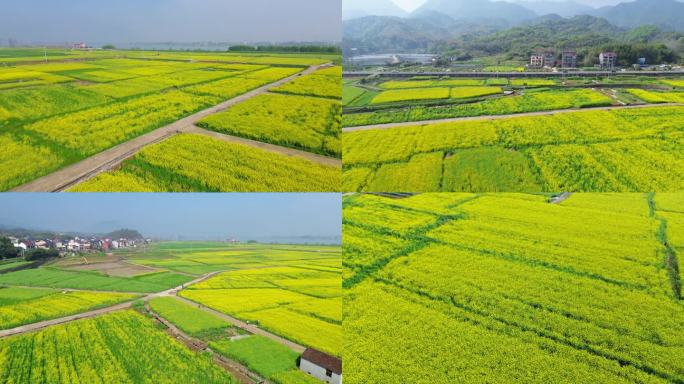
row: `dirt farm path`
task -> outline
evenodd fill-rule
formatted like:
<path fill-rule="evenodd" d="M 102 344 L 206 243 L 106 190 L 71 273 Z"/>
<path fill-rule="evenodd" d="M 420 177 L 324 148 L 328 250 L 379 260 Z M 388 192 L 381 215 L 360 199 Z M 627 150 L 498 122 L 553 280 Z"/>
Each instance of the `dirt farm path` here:
<path fill-rule="evenodd" d="M 145 302 L 145 310 L 152 315 L 157 321 L 163 324 L 167 327 L 167 333 L 172 337 L 184 343 L 189 348 L 196 351 L 204 351 L 212 354 L 214 362 L 228 371 L 242 384 L 248 384 L 261 383 L 265 384 L 270 382 L 238 362 L 228 359 L 210 349 L 206 343 L 190 336 L 181 330 L 172 323 L 151 309 L 149 302 Z"/>
<path fill-rule="evenodd" d="M 257 148 L 266 151 L 283 155 L 290 157 L 298 157 L 306 159 L 319 164 L 333 167 L 342 168 L 342 163 L 340 159 L 319 155 L 312 153 L 271 144 L 220 133 L 204 129 L 196 126 L 192 126 L 187 128 L 184 132 L 187 133 L 202 134 L 225 142 L 242 144 Z"/>
<path fill-rule="evenodd" d="M 660 104 L 652 104 L 625 106 L 597 107 L 591 108 L 554 110 L 548 111 L 533 112 L 503 115 L 490 115 L 470 117 L 464 117 L 406 122 L 381 124 L 343 128 L 343 132 L 349 132 L 373 130 L 377 130 L 426 125 L 442 123 L 466 121 L 480 121 L 505 119 L 517 117 L 544 116 L 570 113 L 588 111 L 607 111 L 623 109 L 631 109 L 650 108 L 672 106 L 684 106 L 684 103 L 664 103 Z"/>
<path fill-rule="evenodd" d="M 88 318 L 92 318 L 113 312 L 131 308 L 134 300 L 108 307 L 86 312 L 60 318 L 29 324 L 6 330 L 0 330 L 0 338 L 32 332 L 53 326 Z M 212 272 L 180 286 L 161 292 L 150 294 L 141 299 L 147 301 L 153 298 L 173 295 L 180 290 L 194 284 L 197 284 L 221 272 Z"/>
<path fill-rule="evenodd" d="M 212 314 L 228 322 L 237 327 L 247 331 L 253 334 L 264 336 L 286 346 L 297 353 L 303 353 L 307 348 L 303 346 L 281 337 L 271 333 L 256 326 L 242 321 L 240 320 L 194 302 L 185 298 L 177 296 L 178 299 L 190 305 L 195 306 L 204 311 Z"/>
<path fill-rule="evenodd" d="M 237 104 L 242 103 L 265 93 L 272 89 L 303 76 L 332 65 L 328 63 L 309 67 L 303 71 L 291 76 L 261 87 L 212 107 L 189 116 L 126 142 L 72 165 L 13 189 L 12 192 L 61 192 L 77 184 L 92 178 L 99 174 L 113 169 L 145 147 L 161 142 L 177 134 L 187 132 L 204 134 L 227 141 L 245 144 L 257 148 L 291 156 L 297 156 L 326 165 L 333 165 L 341 167 L 341 160 L 320 156 L 306 152 L 252 141 L 226 135 L 216 134 L 197 128 L 194 124 L 206 117 L 223 111 Z"/>

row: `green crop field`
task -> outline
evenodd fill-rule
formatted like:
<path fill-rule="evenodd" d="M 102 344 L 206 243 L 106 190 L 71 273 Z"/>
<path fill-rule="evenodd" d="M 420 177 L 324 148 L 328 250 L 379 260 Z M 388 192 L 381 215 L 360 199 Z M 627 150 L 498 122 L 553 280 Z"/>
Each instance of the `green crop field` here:
<path fill-rule="evenodd" d="M 339 100 L 342 96 L 341 80 L 342 72 L 340 67 L 333 67 L 327 69 L 321 70 L 309 75 L 302 77 L 284 85 L 274 89 L 273 91 L 287 94 L 302 95 L 325 97 Z"/>
<path fill-rule="evenodd" d="M 220 113 L 208 117 L 199 122 L 199 126 L 218 132 L 274 144 L 337 157 L 341 157 L 341 145 L 339 139 L 341 132 L 341 109 L 339 100 L 333 100 L 305 96 L 270 94 L 264 94 Z"/>
<path fill-rule="evenodd" d="M 124 292 L 135 292 L 148 293 L 161 291 L 176 287 L 193 279 L 186 276 L 169 272 L 163 272 L 127 278 L 109 276 L 95 272 L 83 272 L 69 271 L 44 267 L 36 269 L 31 269 L 0 275 L 0 284 L 20 286 L 45 287 Z"/>
<path fill-rule="evenodd" d="M 339 61 L 337 56 L 321 54 L 251 54 L 184 52 L 108 51 L 83 51 L 48 50 L 48 63 L 35 64 L 44 58 L 36 58 L 34 50 L 0 49 L 0 144 L 5 150 L 0 156 L 0 191 L 6 191 L 35 180 L 201 111 L 256 89 L 296 75 L 310 66 Z M 264 106 L 253 119 L 261 122 L 271 113 L 280 113 L 284 125 L 308 120 L 306 133 L 291 129 L 275 130 L 266 135 L 259 131 L 244 134 L 250 138 L 259 137 L 278 143 L 338 157 L 341 151 L 339 139 L 339 105 L 322 107 L 321 102 L 337 103 L 341 96 L 340 67 L 330 67 L 285 83 L 275 91 L 287 94 L 289 104 L 299 103 L 303 116 L 283 116 L 282 105 L 275 105 L 272 110 Z M 67 63 L 67 59 L 78 59 L 83 61 Z M 244 115 L 238 124 L 245 123 Z M 308 188 L 302 185 L 297 190 Z"/>
<path fill-rule="evenodd" d="M 235 369 L 236 362 L 246 366 L 250 377 L 262 377 L 275 384 L 314 384 L 319 382 L 298 369 L 299 348 L 272 335 L 253 335 L 253 329 L 212 310 L 217 310 L 257 325 L 261 332 L 271 332 L 302 346 L 319 348 L 335 355 L 342 354 L 342 283 L 341 246 L 330 245 L 230 244 L 219 242 L 151 243 L 145 247 L 116 250 L 114 259 L 106 262 L 142 266 L 160 271 L 128 278 L 107 276 L 98 272 L 60 269 L 81 267 L 68 257 L 43 267 L 0 275 L 0 383 L 39 382 L 51 383 L 130 382 L 238 383 L 246 378 L 244 369 Z M 97 257 L 89 257 L 92 266 L 98 266 Z M 102 311 L 96 315 L 83 315 L 97 309 Z M 51 325 L 35 323 L 52 320 Z M 180 292 L 168 290 L 179 286 Z"/>
<path fill-rule="evenodd" d="M 399 200 L 369 195 L 354 195 L 344 198 L 343 221 L 345 311 L 343 325 L 345 337 L 345 382 L 353 384 L 370 382 L 493 383 L 525 382 L 530 383 L 593 382 L 610 383 L 674 383 L 684 381 L 684 360 L 679 358 L 684 340 L 679 329 L 684 317 L 681 295 L 682 273 L 677 271 L 677 255 L 672 252 L 673 244 L 682 244 L 684 225 L 671 215 L 681 215 L 684 194 L 575 194 L 560 203 L 553 203 L 550 195 L 456 193 L 452 194 L 423 194 Z"/>
<path fill-rule="evenodd" d="M 123 301 L 129 301 L 137 297 L 133 295 L 90 292 L 71 292 L 63 293 L 59 291 L 48 289 L 42 289 L 9 287 L 0 289 L 0 330 L 13 328 L 18 326 L 71 315 L 103 307 L 110 306 Z"/>
<path fill-rule="evenodd" d="M 413 88 L 436 87 L 468 87 L 484 85 L 485 81 L 477 79 L 450 79 L 438 80 L 431 79 L 427 80 L 420 80 L 398 81 L 388 81 L 380 84 L 381 87 L 387 89 L 409 89 Z"/>
<path fill-rule="evenodd" d="M 344 127 L 429 120 L 490 115 L 500 115 L 563 109 L 608 106 L 612 105 L 612 100 L 608 97 L 592 90 L 581 89 L 567 90 L 555 90 L 541 89 L 505 97 L 491 98 L 479 102 L 439 106 L 412 106 L 407 108 L 387 109 L 370 112 L 350 113 L 342 115 L 342 123 Z"/>
<path fill-rule="evenodd" d="M 151 309 L 162 317 L 168 320 L 185 332 L 196 337 L 201 337 L 206 334 L 213 334 L 228 327 L 226 322 L 212 315 L 202 311 L 190 305 L 171 297 L 159 297 L 149 301 Z"/>
<path fill-rule="evenodd" d="M 298 343 L 337 355 L 342 354 L 342 322 L 341 249 L 336 246 L 254 245 L 240 245 L 234 246 L 218 243 L 172 243 L 156 245 L 144 252 L 135 252 L 121 254 L 133 263 L 198 275 L 213 272 L 221 272 L 208 279 L 180 290 L 179 296 L 236 318 L 258 324 L 262 328 Z M 190 311 L 196 308 L 166 308 L 170 321 L 191 333 L 191 326 L 200 326 L 196 320 L 184 320 L 179 311 Z M 154 300 L 150 303 L 155 311 L 160 308 Z M 164 316 L 164 307 L 159 312 Z M 178 303 L 166 301 L 174 306 Z"/>
<path fill-rule="evenodd" d="M 277 374 L 293 370 L 297 370 L 297 361 L 299 354 L 282 345 L 263 336 L 250 336 L 234 340 L 223 340 L 210 343 L 211 347 L 227 357 L 233 358 L 264 377 L 271 379 Z"/>
<path fill-rule="evenodd" d="M 196 353 L 168 336 L 150 320 L 132 311 L 126 311 L 52 327 L 33 333 L 0 339 L 0 382 L 9 383 L 39 382 L 44 383 L 93 383 L 97 382 L 112 383 L 172 382 L 195 383 L 239 383 L 232 376 L 212 362 L 210 358 Z"/>
<path fill-rule="evenodd" d="M 342 332 L 341 327 L 342 307 L 340 282 L 341 276 L 339 271 L 328 271 L 308 268 L 304 265 L 269 268 L 249 267 L 235 271 L 224 272 L 206 281 L 192 286 L 182 291 L 180 296 L 240 319 L 258 322 L 259 326 L 287 338 L 335 355 L 341 355 Z"/>
<path fill-rule="evenodd" d="M 450 88 L 445 87 L 423 88 L 414 89 L 394 90 L 384 91 L 380 93 L 372 99 L 371 104 L 378 104 L 393 103 L 405 101 L 430 100 L 447 99 L 450 97 Z"/>
<path fill-rule="evenodd" d="M 321 165 L 300 157 L 289 157 L 240 144 L 226 142 L 202 135 L 182 134 L 144 149 L 131 159 L 127 160 L 119 170 L 101 174 L 72 188 L 72 192 L 255 192 L 293 192 L 297 191 L 310 192 L 339 190 L 341 176 L 339 168 Z"/>
<path fill-rule="evenodd" d="M 680 191 L 684 188 L 684 124 L 681 118 L 684 107 L 650 107 L 646 108 L 572 112 L 554 115 L 516 117 L 492 120 L 453 122 L 427 125 L 349 132 L 343 134 L 345 186 L 348 190 L 376 192 L 394 191 L 411 192 L 459 191 L 466 192 L 521 192 L 570 190 L 583 192 Z"/>
<path fill-rule="evenodd" d="M 638 89 L 629 89 L 628 92 L 641 99 L 649 103 L 684 103 L 684 92 L 657 92 Z"/>

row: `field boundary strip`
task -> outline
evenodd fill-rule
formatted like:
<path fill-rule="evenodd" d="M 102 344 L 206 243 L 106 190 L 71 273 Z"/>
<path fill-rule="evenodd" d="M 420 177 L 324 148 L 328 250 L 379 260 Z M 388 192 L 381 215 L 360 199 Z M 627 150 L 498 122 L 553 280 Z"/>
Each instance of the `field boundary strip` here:
<path fill-rule="evenodd" d="M 298 78 L 332 66 L 331 62 L 319 65 L 311 66 L 300 72 L 288 77 L 258 88 L 246 93 L 162 127 L 106 150 L 84 160 L 15 188 L 11 192 L 60 192 L 90 179 L 104 172 L 112 170 L 147 146 L 160 143 L 180 133 L 190 132 L 213 136 L 215 135 L 200 131 L 194 124 L 206 117 L 223 111 L 237 104 L 244 102 L 267 92 L 271 89 L 279 86 Z M 315 161 L 325 165 L 334 164 L 341 169 L 341 160 L 339 160 L 282 147 L 279 151 L 287 151 L 290 156 L 306 154 L 308 160 Z M 273 151 L 277 145 L 261 147 L 264 143 L 231 137 L 225 134 L 225 141 L 239 141 L 243 144 L 262 149 L 269 148 Z"/>
<path fill-rule="evenodd" d="M 662 103 L 658 104 L 631 105 L 623 106 L 597 107 L 592 107 L 577 109 L 577 108 L 554 110 L 501 115 L 491 115 L 451 118 L 417 121 L 379 124 L 353 127 L 347 127 L 342 129 L 343 133 L 360 131 L 377 130 L 407 127 L 412 127 L 453 122 L 503 120 L 518 117 L 525 117 L 544 116 L 573 113 L 595 111 L 610 111 L 628 109 L 637 109 L 663 107 L 684 107 L 684 103 Z"/>

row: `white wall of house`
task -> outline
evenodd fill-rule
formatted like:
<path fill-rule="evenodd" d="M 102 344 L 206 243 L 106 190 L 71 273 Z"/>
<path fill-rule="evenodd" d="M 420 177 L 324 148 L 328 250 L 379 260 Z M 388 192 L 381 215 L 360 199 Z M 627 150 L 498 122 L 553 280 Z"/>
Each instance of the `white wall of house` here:
<path fill-rule="evenodd" d="M 326 376 L 326 369 L 314 364 L 307 360 L 301 358 L 300 365 L 300 370 L 324 382 L 331 384 L 342 384 L 342 376 L 334 373 L 330 376 Z"/>

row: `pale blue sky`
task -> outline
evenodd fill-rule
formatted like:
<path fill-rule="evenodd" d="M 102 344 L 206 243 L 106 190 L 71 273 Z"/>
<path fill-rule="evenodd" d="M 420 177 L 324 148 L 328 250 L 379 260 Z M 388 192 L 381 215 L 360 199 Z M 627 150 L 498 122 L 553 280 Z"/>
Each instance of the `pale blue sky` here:
<path fill-rule="evenodd" d="M 312 236 L 317 237 L 341 237 L 341 194 L 318 194 L 314 193 L 298 194 L 275 193 L 271 194 L 99 194 L 72 194 L 2 193 L 0 197 L 0 225 L 6 227 L 18 227 L 32 229 L 94 233 L 103 233 L 122 228 L 137 229 L 147 236 L 171 237 L 182 236 L 186 239 L 225 239 L 232 236 L 245 240 L 255 238 Z"/>
<path fill-rule="evenodd" d="M 188 42 L 207 41 L 230 42 L 282 42 L 297 41 L 336 42 L 341 40 L 341 0 L 129 0 L 3 0 L 0 5 L 0 39 L 14 38 L 26 42 L 38 41 L 63 43 L 76 41 L 124 43 L 141 42 Z"/>

